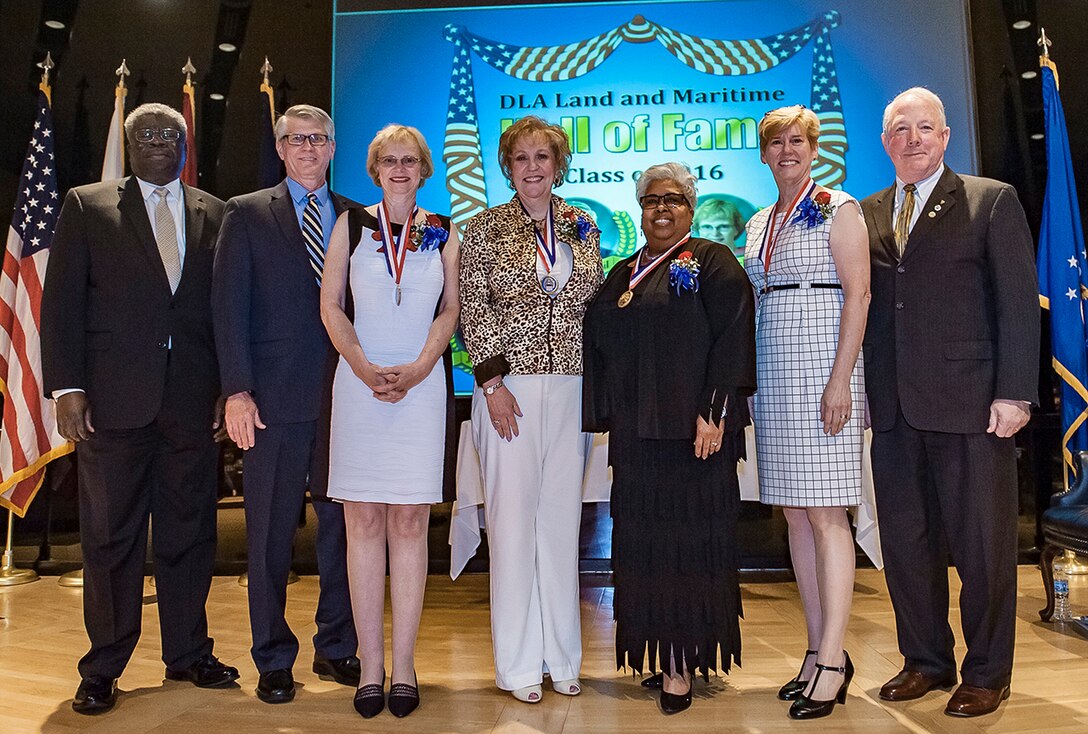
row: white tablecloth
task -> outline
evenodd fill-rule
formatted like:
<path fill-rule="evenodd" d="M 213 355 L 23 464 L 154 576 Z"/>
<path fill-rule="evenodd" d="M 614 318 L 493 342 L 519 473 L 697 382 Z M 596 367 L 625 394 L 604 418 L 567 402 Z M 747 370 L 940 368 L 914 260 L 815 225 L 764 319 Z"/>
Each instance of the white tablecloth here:
<path fill-rule="evenodd" d="M 456 473 L 457 498 L 453 505 L 449 541 L 451 548 L 451 578 L 456 579 L 476 552 L 480 544 L 481 530 L 485 525 L 483 503 L 484 499 L 483 486 L 478 453 L 473 442 L 471 421 L 464 421 L 460 428 Z M 872 431 L 866 430 L 863 458 L 862 504 L 855 509 L 854 518 L 857 542 L 878 569 L 883 567 L 878 531 L 869 450 Z M 609 500 L 611 481 L 611 471 L 608 465 L 607 434 L 593 434 L 588 454 L 583 487 L 583 502 L 604 502 Z M 747 462 L 738 462 L 738 474 L 742 500 L 758 501 L 758 487 L 754 428 L 750 425 L 746 428 Z"/>

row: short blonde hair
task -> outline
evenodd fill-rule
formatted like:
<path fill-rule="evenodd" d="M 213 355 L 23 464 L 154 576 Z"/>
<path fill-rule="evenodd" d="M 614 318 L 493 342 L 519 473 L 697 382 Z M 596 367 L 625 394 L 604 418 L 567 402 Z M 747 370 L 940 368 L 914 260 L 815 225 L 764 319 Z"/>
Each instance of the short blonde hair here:
<path fill-rule="evenodd" d="M 414 127 L 397 124 L 389 124 L 380 130 L 369 144 L 366 165 L 367 172 L 377 186 L 381 187 L 378 162 L 384 148 L 392 144 L 400 143 L 414 145 L 419 152 L 420 162 L 420 187 L 435 172 L 431 152 L 421 132 Z"/>
<path fill-rule="evenodd" d="M 650 186 L 657 181 L 667 181 L 676 183 L 681 189 L 690 209 L 694 212 L 697 202 L 697 178 L 686 164 L 678 162 L 669 162 L 651 166 L 642 172 L 636 181 L 636 197 L 640 201 Z"/>
<path fill-rule="evenodd" d="M 816 114 L 802 105 L 795 105 L 778 108 L 767 112 L 763 117 L 758 126 L 758 133 L 761 153 L 764 152 L 772 139 L 795 124 L 799 125 L 813 149 L 817 148 L 820 131 L 820 123 Z"/>
<path fill-rule="evenodd" d="M 500 135 L 498 157 L 501 170 L 508 183 L 513 187 L 511 164 L 513 149 L 518 141 L 525 137 L 544 136 L 553 156 L 556 170 L 553 185 L 558 186 L 564 182 L 572 156 L 566 132 L 561 126 L 549 123 L 538 116 L 530 115 L 517 120 Z"/>

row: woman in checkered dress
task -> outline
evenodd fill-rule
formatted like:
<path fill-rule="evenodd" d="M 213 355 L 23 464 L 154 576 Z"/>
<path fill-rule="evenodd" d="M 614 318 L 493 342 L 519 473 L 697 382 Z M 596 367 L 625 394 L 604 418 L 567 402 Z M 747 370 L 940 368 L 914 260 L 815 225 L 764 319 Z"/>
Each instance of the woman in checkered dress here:
<path fill-rule="evenodd" d="M 813 112 L 797 105 L 768 112 L 759 125 L 761 159 L 769 166 L 780 194 L 776 204 L 757 213 L 749 221 L 745 267 L 757 294 L 757 389 L 754 417 L 761 502 L 782 506 L 789 526 L 791 556 L 806 617 L 809 645 L 799 674 L 779 691 L 779 698 L 792 701 L 790 718 L 814 718 L 827 715 L 844 696 L 853 670 L 842 644 L 850 609 L 854 574 L 854 545 L 846 508 L 860 504 L 864 401 L 863 365 L 859 355 L 869 300 L 868 238 L 857 200 L 842 192 L 825 189 L 812 181 L 811 168 L 818 155 L 819 120 Z"/>

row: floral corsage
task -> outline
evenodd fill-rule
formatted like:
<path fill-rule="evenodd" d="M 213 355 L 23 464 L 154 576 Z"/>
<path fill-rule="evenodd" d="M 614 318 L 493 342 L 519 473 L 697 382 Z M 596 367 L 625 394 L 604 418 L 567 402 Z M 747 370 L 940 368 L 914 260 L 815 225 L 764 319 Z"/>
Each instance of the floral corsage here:
<path fill-rule="evenodd" d="M 670 263 L 669 274 L 669 280 L 670 286 L 674 287 L 679 296 L 683 290 L 699 291 L 698 277 L 700 266 L 691 251 L 684 251 Z"/>
<path fill-rule="evenodd" d="M 803 224 L 808 228 L 812 228 L 824 223 L 834 214 L 836 207 L 831 204 L 830 192 L 824 191 L 818 191 L 814 196 L 805 198 L 798 206 L 798 213 L 791 222 L 795 224 Z"/>
<path fill-rule="evenodd" d="M 584 242 L 595 232 L 600 232 L 592 220 L 574 210 L 567 210 L 559 221 L 560 239 L 566 242 L 580 241 Z"/>
<path fill-rule="evenodd" d="M 420 224 L 413 224 L 411 231 L 410 249 L 414 251 L 418 249 L 423 251 L 437 249 L 448 240 L 449 232 L 444 228 L 438 215 L 432 213 L 426 215 L 425 221 Z"/>

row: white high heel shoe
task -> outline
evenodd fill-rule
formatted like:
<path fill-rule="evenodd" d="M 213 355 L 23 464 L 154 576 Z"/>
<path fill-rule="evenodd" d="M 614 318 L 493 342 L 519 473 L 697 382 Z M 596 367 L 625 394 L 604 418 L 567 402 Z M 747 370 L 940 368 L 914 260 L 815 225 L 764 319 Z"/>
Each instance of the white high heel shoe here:
<path fill-rule="evenodd" d="M 553 681 L 552 685 L 554 691 L 560 694 L 568 696 L 577 696 L 582 692 L 581 685 L 578 678 L 558 681 Z"/>
<path fill-rule="evenodd" d="M 527 703 L 534 704 L 539 703 L 542 699 L 542 688 L 540 684 L 536 684 L 512 690 L 512 695 L 518 700 Z"/>

